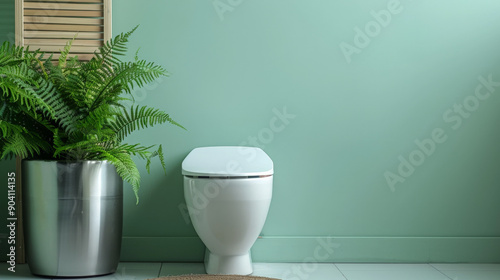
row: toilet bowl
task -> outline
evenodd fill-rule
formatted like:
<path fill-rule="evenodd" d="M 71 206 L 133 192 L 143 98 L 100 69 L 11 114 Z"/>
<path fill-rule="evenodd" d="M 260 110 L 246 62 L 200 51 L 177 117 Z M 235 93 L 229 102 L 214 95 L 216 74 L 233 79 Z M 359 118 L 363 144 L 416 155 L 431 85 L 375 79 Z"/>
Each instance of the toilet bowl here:
<path fill-rule="evenodd" d="M 205 269 L 208 274 L 232 274 L 247 275 L 253 272 L 250 250 L 258 237 L 265 223 L 272 196 L 273 170 L 273 162 L 265 152 L 258 148 L 248 147 L 204 147 L 195 149 L 189 153 L 182 163 L 182 173 L 184 177 L 184 194 L 189 214 L 195 230 L 206 246 L 205 261 Z"/>

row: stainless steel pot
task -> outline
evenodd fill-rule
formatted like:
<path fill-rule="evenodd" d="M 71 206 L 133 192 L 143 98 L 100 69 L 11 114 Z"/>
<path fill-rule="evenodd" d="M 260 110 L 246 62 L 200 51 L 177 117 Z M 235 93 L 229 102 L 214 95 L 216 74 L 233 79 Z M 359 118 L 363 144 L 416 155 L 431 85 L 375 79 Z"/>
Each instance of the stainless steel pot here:
<path fill-rule="evenodd" d="M 122 235 L 123 205 L 123 182 L 117 173 L 115 167 L 106 161 L 76 161 L 72 162 L 58 161 L 23 160 L 22 167 L 23 200 L 26 258 L 31 271 L 34 275 L 63 277 L 78 277 L 102 275 L 115 272 L 119 261 Z"/>

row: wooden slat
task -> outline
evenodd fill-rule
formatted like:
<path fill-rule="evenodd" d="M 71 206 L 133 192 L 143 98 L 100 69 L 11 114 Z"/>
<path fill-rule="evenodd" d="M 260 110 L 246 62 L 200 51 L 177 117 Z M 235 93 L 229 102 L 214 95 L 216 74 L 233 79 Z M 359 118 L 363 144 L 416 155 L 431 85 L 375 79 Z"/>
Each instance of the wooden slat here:
<path fill-rule="evenodd" d="M 87 61 L 91 59 L 94 55 L 92 54 L 86 54 L 70 53 L 69 57 L 73 57 L 78 56 L 78 59 L 81 60 L 85 60 Z M 53 55 L 53 59 L 55 60 L 59 59 L 60 55 L 61 54 L 55 53 Z"/>
<path fill-rule="evenodd" d="M 29 16 L 25 16 L 24 19 L 25 24 L 30 23 L 36 23 L 59 24 L 70 24 L 91 25 L 101 25 L 104 23 L 104 19 L 86 18 L 62 17 L 41 17 Z"/>
<path fill-rule="evenodd" d="M 64 1 L 58 0 L 25 0 L 25 2 L 80 2 L 97 3 L 101 3 L 104 1 L 102 0 L 62 0 Z"/>
<path fill-rule="evenodd" d="M 15 42 L 17 46 L 24 46 L 24 24 L 22 20 L 24 16 L 23 14 L 24 10 L 23 4 L 24 6 L 24 4 L 23 0 L 16 0 L 15 5 L 15 19 L 16 17 L 15 24 Z"/>
<path fill-rule="evenodd" d="M 25 31 L 25 37 L 26 39 L 31 38 L 54 38 L 59 39 L 57 38 L 66 39 L 72 39 L 77 34 L 76 38 L 81 39 L 103 39 L 103 33 L 89 32 L 67 32 L 47 31 Z"/>
<path fill-rule="evenodd" d="M 89 11 L 67 10 L 47 10 L 29 9 L 25 9 L 24 11 L 24 15 L 27 16 L 64 16 L 69 17 L 67 16 L 86 17 L 103 17 L 103 12 L 101 11 Z"/>
<path fill-rule="evenodd" d="M 103 8 L 104 14 L 104 41 L 109 41 L 112 37 L 112 1 L 110 0 L 104 0 L 104 4 Z"/>
<path fill-rule="evenodd" d="M 97 11 L 102 10 L 102 5 L 98 4 L 73 4 L 57 3 L 35 2 L 25 2 L 24 5 L 25 5 L 25 9 L 39 9 L 60 10 L 80 10 Z"/>
<path fill-rule="evenodd" d="M 37 45 L 56 46 L 65 46 L 67 42 L 71 40 L 63 39 L 25 39 L 25 44 L 28 45 Z M 99 40 L 75 40 L 72 42 L 72 46 L 92 46 L 97 47 L 102 46 L 103 42 Z"/>
<path fill-rule="evenodd" d="M 37 50 L 39 49 L 44 52 L 61 52 L 64 48 L 64 46 L 56 46 L 36 45 L 30 45 L 30 50 Z M 94 52 L 97 48 L 98 47 L 86 46 L 72 46 L 71 48 L 71 52 L 80 53 L 94 53 Z"/>
<path fill-rule="evenodd" d="M 102 31 L 102 27 L 100 26 L 82 25 L 72 25 L 52 24 L 25 24 L 25 30 L 52 31 L 76 31 L 74 32 L 83 31 L 98 32 Z"/>

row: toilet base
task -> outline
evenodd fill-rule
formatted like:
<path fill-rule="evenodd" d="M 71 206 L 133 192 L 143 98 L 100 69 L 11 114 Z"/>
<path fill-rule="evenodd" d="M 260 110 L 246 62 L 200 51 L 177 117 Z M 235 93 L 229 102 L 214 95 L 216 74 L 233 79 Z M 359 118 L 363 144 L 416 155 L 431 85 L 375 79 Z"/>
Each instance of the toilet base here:
<path fill-rule="evenodd" d="M 206 249 L 204 262 L 205 264 L 205 269 L 207 274 L 224 274 L 245 275 L 250 275 L 253 271 L 251 257 L 249 251 L 247 254 L 235 256 L 223 256 L 217 255 L 213 253 Z"/>

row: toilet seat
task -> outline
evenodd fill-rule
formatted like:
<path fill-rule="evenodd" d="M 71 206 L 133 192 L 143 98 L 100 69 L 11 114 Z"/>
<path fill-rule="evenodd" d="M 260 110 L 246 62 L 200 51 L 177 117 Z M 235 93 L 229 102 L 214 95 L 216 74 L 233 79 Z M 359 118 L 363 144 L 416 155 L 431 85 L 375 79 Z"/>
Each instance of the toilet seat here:
<path fill-rule="evenodd" d="M 192 176 L 196 178 L 215 178 L 219 179 L 246 178 L 257 178 L 263 176 L 273 176 L 273 162 L 266 153 L 259 148 L 248 147 L 218 146 L 216 147 L 203 147 L 192 150 L 184 160 L 182 164 L 182 174 L 185 176 Z"/>
<path fill-rule="evenodd" d="M 190 178 L 209 179 L 242 179 L 263 178 L 268 177 L 273 175 L 265 175 L 247 176 L 203 176 L 187 175 L 183 175 L 186 177 Z"/>

